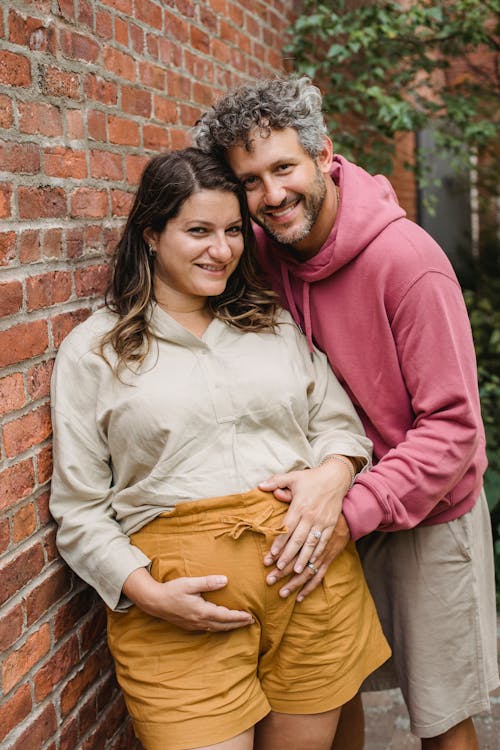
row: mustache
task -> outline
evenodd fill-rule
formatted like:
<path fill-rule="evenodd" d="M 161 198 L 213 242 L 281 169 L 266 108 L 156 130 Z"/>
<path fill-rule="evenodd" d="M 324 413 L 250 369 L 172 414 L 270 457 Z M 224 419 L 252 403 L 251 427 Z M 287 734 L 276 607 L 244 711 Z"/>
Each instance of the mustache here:
<path fill-rule="evenodd" d="M 294 205 L 300 199 L 299 197 L 291 198 L 287 198 L 285 197 L 282 202 L 278 205 L 274 205 L 266 204 L 261 208 L 261 213 L 265 212 L 269 210 L 281 210 L 291 205 Z"/>

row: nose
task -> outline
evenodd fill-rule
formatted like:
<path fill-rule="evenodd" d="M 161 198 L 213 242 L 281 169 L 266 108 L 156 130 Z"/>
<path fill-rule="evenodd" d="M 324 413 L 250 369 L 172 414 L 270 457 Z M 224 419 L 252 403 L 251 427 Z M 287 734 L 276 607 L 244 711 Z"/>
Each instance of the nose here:
<path fill-rule="evenodd" d="M 286 191 L 282 184 L 277 180 L 270 177 L 263 180 L 264 200 L 265 203 L 270 206 L 277 207 L 286 200 Z"/>
<path fill-rule="evenodd" d="M 220 234 L 216 234 L 214 237 L 209 249 L 210 256 L 215 259 L 224 262 L 229 260 L 232 256 L 232 251 L 224 231 Z"/>

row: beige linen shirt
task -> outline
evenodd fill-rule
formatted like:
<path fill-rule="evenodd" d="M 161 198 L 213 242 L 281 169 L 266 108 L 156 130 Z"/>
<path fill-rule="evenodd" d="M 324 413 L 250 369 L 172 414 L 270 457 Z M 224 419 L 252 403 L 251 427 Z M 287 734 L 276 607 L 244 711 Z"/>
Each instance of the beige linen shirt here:
<path fill-rule="evenodd" d="M 102 309 L 72 331 L 64 341 L 57 356 L 52 383 L 52 413 L 54 432 L 54 468 L 50 507 L 58 526 L 57 543 L 62 556 L 85 581 L 91 584 L 113 610 L 127 606 L 120 598 L 123 584 L 130 573 L 151 561 L 129 542 L 129 536 L 175 503 L 248 491 L 273 473 L 316 466 L 324 456 L 333 452 L 370 459 L 371 445 L 349 400 L 319 351 L 311 358 L 306 342 L 288 314 L 283 311 L 277 332 L 246 333 L 214 319 L 200 340 L 155 305 L 150 316 L 155 338 L 150 353 L 137 371 L 123 370 L 120 381 L 97 351 L 100 337 L 116 323 L 115 315 Z M 113 363 L 114 352 L 106 352 Z"/>

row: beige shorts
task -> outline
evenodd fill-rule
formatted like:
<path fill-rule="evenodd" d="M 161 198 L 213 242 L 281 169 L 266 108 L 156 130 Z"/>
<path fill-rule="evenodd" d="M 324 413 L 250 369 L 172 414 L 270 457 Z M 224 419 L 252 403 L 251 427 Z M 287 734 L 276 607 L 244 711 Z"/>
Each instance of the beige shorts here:
<path fill-rule="evenodd" d="M 466 718 L 490 708 L 489 693 L 498 686 L 496 615 L 493 552 L 490 516 L 483 491 L 478 501 L 470 512 L 451 522 L 392 533 L 376 533 L 360 541 L 357 545 L 369 585 L 377 607 L 384 631 L 393 651 L 393 657 L 366 680 L 362 689 L 379 690 L 400 686 L 410 715 L 411 730 L 419 739 L 437 736 Z"/>
<path fill-rule="evenodd" d="M 337 708 L 355 695 L 366 676 L 380 665 L 390 654 L 353 544 L 332 564 L 321 586 L 297 605 L 293 596 L 283 600 L 278 594 L 279 584 L 268 587 L 263 559 L 277 533 L 283 532 L 283 518 L 288 507 L 269 494 L 255 490 L 246 494 L 180 504 L 170 515 L 159 517 L 131 537 L 131 542 L 142 549 L 152 561 L 151 573 L 157 580 L 166 581 L 176 577 L 226 574 L 230 582 L 224 589 L 204 595 L 206 599 L 229 608 L 250 611 L 256 620 L 252 625 L 228 632 L 189 632 L 142 613 L 136 606 L 125 613 L 108 612 L 108 638 L 118 677 L 136 733 L 146 750 L 177 750 L 225 741 L 254 725 L 271 710 L 304 715 Z"/>

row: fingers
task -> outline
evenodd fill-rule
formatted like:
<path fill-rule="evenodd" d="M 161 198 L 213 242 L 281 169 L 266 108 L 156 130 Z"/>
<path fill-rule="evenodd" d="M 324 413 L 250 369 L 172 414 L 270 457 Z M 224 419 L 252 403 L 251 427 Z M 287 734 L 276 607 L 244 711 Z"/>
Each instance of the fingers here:
<path fill-rule="evenodd" d="M 279 489 L 289 488 L 295 474 L 295 472 L 290 472 L 282 474 L 276 474 L 269 477 L 262 482 L 258 486 L 260 490 L 272 492 Z"/>
<path fill-rule="evenodd" d="M 228 582 L 227 576 L 221 575 L 206 575 L 208 576 L 192 577 L 182 579 L 185 584 L 186 593 L 193 594 L 218 590 L 226 586 Z"/>

